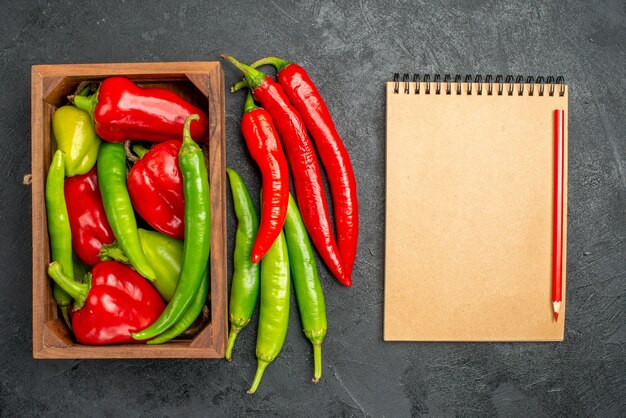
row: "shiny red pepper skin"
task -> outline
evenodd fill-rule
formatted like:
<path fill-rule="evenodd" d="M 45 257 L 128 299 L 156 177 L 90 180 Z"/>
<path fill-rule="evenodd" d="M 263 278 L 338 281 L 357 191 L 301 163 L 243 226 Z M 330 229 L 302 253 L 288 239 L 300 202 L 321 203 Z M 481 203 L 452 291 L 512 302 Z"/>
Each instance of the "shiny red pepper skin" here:
<path fill-rule="evenodd" d="M 259 167 L 262 177 L 262 197 L 261 218 L 259 227 L 252 251 L 252 260 L 255 264 L 260 261 L 273 244 L 282 230 L 286 217 L 289 198 L 289 170 L 285 156 L 270 114 L 265 109 L 255 106 L 252 96 L 248 95 L 241 124 L 241 129 L 249 152 Z"/>
<path fill-rule="evenodd" d="M 100 262 L 98 255 L 103 245 L 112 243 L 115 238 L 106 216 L 98 184 L 96 166 L 87 173 L 70 177 L 65 179 L 64 192 L 70 225 L 72 236 L 72 247 L 81 260 L 89 266 L 93 266 Z"/>
<path fill-rule="evenodd" d="M 305 224 L 313 242 L 320 255 L 335 277 L 346 286 L 350 286 L 352 282 L 346 282 L 342 264 L 330 221 L 327 202 L 322 181 L 320 168 L 313 147 L 301 118 L 290 103 L 282 88 L 270 78 L 266 77 L 265 82 L 253 91 L 253 96 L 272 116 L 286 152 L 291 168 L 297 200 Z"/>
<path fill-rule="evenodd" d="M 312 82 L 304 68 L 294 63 L 285 63 L 288 64 L 278 71 L 277 79 L 290 101 L 298 111 L 305 125 L 314 141 L 321 160 L 327 174 L 331 192 L 337 233 L 337 242 L 343 263 L 346 282 L 351 282 L 352 270 L 356 255 L 358 236 L 358 205 L 355 176 L 348 153 L 337 131 L 329 111 L 315 84 Z"/>
<path fill-rule="evenodd" d="M 131 268 L 117 262 L 107 261 L 96 264 L 91 273 L 91 279 L 84 283 L 76 283 L 63 273 L 59 263 L 51 263 L 49 270 L 50 276 L 73 296 L 75 301 L 70 314 L 72 321 L 72 329 L 77 341 L 82 344 L 91 345 L 98 345 L 118 343 L 132 343 L 136 342 L 129 333 L 143 329 L 152 324 L 159 316 L 165 308 L 165 304 L 158 293 L 151 284 Z M 70 287 L 66 289 L 67 281 L 70 281 Z"/>
<path fill-rule="evenodd" d="M 207 115 L 200 109 L 184 100 L 174 92 L 161 88 L 141 88 L 127 78 L 118 76 L 105 79 L 101 84 L 96 94 L 88 98 L 75 97 L 74 102 L 76 106 L 91 113 L 97 134 L 103 139 L 110 142 L 123 142 L 127 140 L 141 140 L 155 142 L 170 140 L 181 141 L 184 122 L 190 114 L 200 114 L 200 120 L 192 126 L 191 135 L 198 142 L 208 142 L 209 124 Z"/>
<path fill-rule="evenodd" d="M 271 116 L 278 132 L 288 159 L 296 193 L 296 197 L 304 223 L 310 235 L 311 240 L 333 275 L 344 285 L 351 286 L 351 279 L 346 280 L 342 263 L 332 229 L 318 161 L 306 128 L 296 109 L 291 105 L 281 86 L 269 77 L 250 67 L 240 63 L 230 56 L 221 55 L 242 71 L 252 91 L 253 96 Z"/>
<path fill-rule="evenodd" d="M 164 309 L 165 305 L 159 294 L 149 282 L 132 269 L 122 264 L 113 261 L 99 263 L 92 270 L 91 287 L 84 307 L 76 311 L 71 312 L 73 331 L 79 343 L 93 345 L 137 342 L 129 336 L 131 332 L 136 332 L 150 325 L 157 319 Z"/>
<path fill-rule="evenodd" d="M 182 142 L 170 140 L 155 145 L 142 157 L 134 164 L 129 173 L 127 181 L 128 189 L 132 204 L 139 215 L 154 228 L 160 232 L 173 238 L 181 240 L 184 238 L 184 199 L 182 177 L 178 163 L 178 155 Z"/>

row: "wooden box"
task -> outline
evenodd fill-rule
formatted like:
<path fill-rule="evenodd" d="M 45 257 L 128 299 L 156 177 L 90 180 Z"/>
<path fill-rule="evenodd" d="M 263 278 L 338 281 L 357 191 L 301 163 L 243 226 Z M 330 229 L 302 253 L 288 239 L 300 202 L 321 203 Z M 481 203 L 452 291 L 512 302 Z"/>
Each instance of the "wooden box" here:
<path fill-rule="evenodd" d="M 32 302 L 33 357 L 56 359 L 99 358 L 220 358 L 224 356 L 227 339 L 225 181 L 224 81 L 221 66 L 216 62 L 177 62 L 169 63 L 100 64 L 68 65 L 40 65 L 32 67 L 31 117 L 32 151 L 32 236 L 33 253 Z M 57 305 L 51 295 L 51 281 L 46 273 L 50 258 L 44 191 L 46 177 L 52 154 L 51 119 L 56 108 L 67 103 L 66 96 L 73 92 L 82 81 L 98 81 L 113 75 L 123 75 L 143 86 L 166 88 L 176 92 L 199 107 L 207 110 L 210 123 L 210 141 L 206 151 L 209 174 L 212 221 L 211 237 L 209 313 L 209 323 L 191 340 L 175 340 L 159 346 L 132 344 L 101 346 L 87 346 L 76 343 L 58 313 Z"/>

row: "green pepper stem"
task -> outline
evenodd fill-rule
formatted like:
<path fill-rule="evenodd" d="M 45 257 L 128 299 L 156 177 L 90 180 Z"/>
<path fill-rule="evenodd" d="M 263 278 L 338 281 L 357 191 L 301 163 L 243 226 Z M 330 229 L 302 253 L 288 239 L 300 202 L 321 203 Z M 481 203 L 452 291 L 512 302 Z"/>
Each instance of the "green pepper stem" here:
<path fill-rule="evenodd" d="M 252 90 L 254 90 L 262 85 L 267 75 L 245 64 L 241 63 L 231 56 L 227 54 L 221 54 L 220 57 L 228 61 L 240 70 L 244 76 L 248 85 L 249 85 Z"/>
<path fill-rule="evenodd" d="M 237 336 L 241 329 L 240 327 L 232 326 L 231 324 L 231 328 L 229 334 L 227 347 L 225 355 L 225 359 L 230 362 L 231 360 L 232 362 L 232 353 Z"/>
<path fill-rule="evenodd" d="M 248 86 L 246 80 L 240 80 L 240 81 L 235 83 L 231 85 L 230 90 L 231 93 L 234 93 L 244 88 L 247 88 Z"/>
<path fill-rule="evenodd" d="M 269 57 L 261 58 L 250 65 L 250 67 L 256 69 L 261 66 L 266 65 L 272 65 L 276 70 L 278 72 L 282 71 L 286 67 L 292 63 L 277 57 Z M 241 81 L 234 83 L 230 88 L 231 93 L 234 93 L 244 88 L 248 87 L 247 81 L 241 79 Z"/>
<path fill-rule="evenodd" d="M 94 119 L 94 114 L 95 108 L 97 104 L 98 98 L 98 94 L 97 92 L 89 96 L 76 95 L 71 99 L 76 107 L 85 111 L 89 114 L 93 122 Z"/>
<path fill-rule="evenodd" d="M 67 306 L 71 304 L 73 300 L 71 296 L 66 292 L 57 284 L 53 282 L 53 287 L 52 291 L 53 297 L 56 303 L 61 307 Z M 72 277 L 69 274 L 68 277 Z"/>
<path fill-rule="evenodd" d="M 259 107 L 255 104 L 254 99 L 250 91 L 249 91 L 246 97 L 245 103 L 244 106 L 244 114 L 248 113 L 258 108 Z"/>
<path fill-rule="evenodd" d="M 313 383 L 318 383 L 322 375 L 322 355 L 321 344 L 313 344 L 314 366 L 314 375 L 313 380 L 312 378 Z"/>
<path fill-rule="evenodd" d="M 89 94 L 91 91 L 91 85 L 87 85 L 87 86 L 80 90 L 80 92 L 76 95 L 79 96 L 88 96 L 88 92 Z"/>
<path fill-rule="evenodd" d="M 265 65 L 269 65 L 273 66 L 278 73 L 282 70 L 287 66 L 292 63 L 288 61 L 274 56 L 270 56 L 268 57 L 262 58 L 256 61 L 249 66 L 256 68 Z"/>
<path fill-rule="evenodd" d="M 254 394 L 258 388 L 258 387 L 260 383 L 264 372 L 266 368 L 269 364 L 270 363 L 264 360 L 258 359 L 257 367 L 254 379 L 252 384 L 250 388 L 247 392 L 247 394 Z"/>
<path fill-rule="evenodd" d="M 48 266 L 48 273 L 53 280 L 74 299 L 75 303 L 74 302 L 75 309 L 81 309 L 85 302 L 91 285 L 87 283 L 78 283 L 64 273 L 62 266 L 59 262 L 55 261 Z"/>
<path fill-rule="evenodd" d="M 124 252 L 115 241 L 111 244 L 105 244 L 102 246 L 98 256 L 101 261 L 115 261 L 120 262 L 126 264 L 131 264 L 128 258 Z"/>
<path fill-rule="evenodd" d="M 150 150 L 140 145 L 133 145 L 132 147 L 132 151 L 140 158 L 141 158 Z"/>
<path fill-rule="evenodd" d="M 198 121 L 200 118 L 198 114 L 190 114 L 186 119 L 184 124 L 183 133 L 183 145 L 195 144 L 192 137 L 191 138 L 190 127 L 192 121 Z"/>

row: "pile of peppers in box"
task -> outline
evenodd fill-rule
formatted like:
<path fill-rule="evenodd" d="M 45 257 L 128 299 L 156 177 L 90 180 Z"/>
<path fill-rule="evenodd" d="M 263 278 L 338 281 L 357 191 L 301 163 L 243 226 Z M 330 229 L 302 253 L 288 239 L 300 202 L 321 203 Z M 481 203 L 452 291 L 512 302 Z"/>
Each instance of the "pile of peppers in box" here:
<path fill-rule="evenodd" d="M 73 104 L 59 108 L 53 116 L 53 130 L 58 148 L 51 163 L 46 186 L 46 200 L 52 259 L 48 272 L 54 281 L 53 295 L 77 341 L 83 344 L 140 343 L 159 344 L 199 328 L 209 289 L 208 264 L 210 237 L 209 187 L 202 151 L 198 144 L 208 140 L 208 119 L 202 111 L 166 89 L 141 88 L 122 76 L 105 79 L 91 96 L 89 87 L 72 97 Z M 313 248 L 341 284 L 351 287 L 358 235 L 358 208 L 355 179 L 350 159 L 319 91 L 301 66 L 271 56 L 247 66 L 228 55 L 221 56 L 242 71 L 244 80 L 231 86 L 232 92 L 248 88 L 241 125 L 246 145 L 262 176 L 260 218 L 243 179 L 233 169 L 227 169 L 238 224 L 235 238 L 234 265 L 229 304 L 230 333 L 225 357 L 230 362 L 237 334 L 249 323 L 260 297 L 256 352 L 258 367 L 249 393 L 255 393 L 267 366 L 278 356 L 286 338 L 289 316 L 291 277 L 305 335 L 313 345 L 314 383 L 322 377 L 321 346 L 327 331 L 326 310 Z M 328 176 L 337 236 L 333 230 L 316 150 Z M 277 69 L 277 82 L 255 68 L 269 64 Z M 153 229 L 138 228 L 137 214 Z M 294 187 L 295 198 L 290 194 L 290 174 Z M 142 145 L 147 142 L 154 143 L 149 150 Z"/>
<path fill-rule="evenodd" d="M 60 107 L 53 115 L 52 128 L 58 149 L 53 156 L 46 183 L 46 205 L 52 261 L 47 271 L 53 280 L 53 295 L 78 343 L 89 345 L 139 342 L 160 344 L 193 330 L 197 319 L 201 320 L 208 293 L 208 264 L 210 240 L 210 210 L 208 177 L 202 150 L 194 140 L 205 143 L 208 139 L 208 118 L 206 114 L 171 91 L 156 88 L 144 89 L 123 76 L 104 79 L 93 95 L 89 86 L 71 98 L 74 104 Z M 139 229 L 135 212 L 153 229 Z M 150 149 L 143 148 L 138 141 L 154 144 Z M 128 161 L 134 162 L 127 174 Z"/>

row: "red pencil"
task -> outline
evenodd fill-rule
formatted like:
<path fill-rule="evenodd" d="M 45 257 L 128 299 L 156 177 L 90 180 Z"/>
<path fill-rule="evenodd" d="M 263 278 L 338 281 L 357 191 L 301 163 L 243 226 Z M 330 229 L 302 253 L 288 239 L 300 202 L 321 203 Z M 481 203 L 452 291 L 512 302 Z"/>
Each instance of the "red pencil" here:
<path fill-rule="evenodd" d="M 563 212 L 564 180 L 564 110 L 554 110 L 554 136 L 555 142 L 554 165 L 554 211 L 553 234 L 553 260 L 552 283 L 552 298 L 554 318 L 557 322 L 562 300 L 562 270 L 563 248 Z"/>

